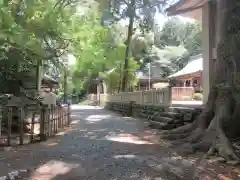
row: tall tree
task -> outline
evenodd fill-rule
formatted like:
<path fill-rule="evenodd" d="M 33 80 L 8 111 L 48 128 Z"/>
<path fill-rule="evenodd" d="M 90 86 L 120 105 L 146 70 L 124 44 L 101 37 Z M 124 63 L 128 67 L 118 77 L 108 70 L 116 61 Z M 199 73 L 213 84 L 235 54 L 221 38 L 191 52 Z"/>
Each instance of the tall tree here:
<path fill-rule="evenodd" d="M 130 50 L 131 38 L 133 34 L 133 27 L 134 19 L 138 20 L 141 26 L 140 26 L 143 31 L 149 31 L 153 26 L 154 20 L 154 16 L 158 9 L 159 11 L 165 2 L 164 0 L 143 0 L 145 1 L 139 0 L 133 0 L 129 1 L 121 0 L 109 0 L 107 4 L 104 6 L 108 8 L 108 9 L 112 15 L 111 19 L 116 20 L 118 20 L 124 18 L 129 18 L 129 22 L 128 37 L 126 43 L 126 48 L 125 59 L 123 75 L 122 88 L 123 91 L 127 90 L 127 86 L 128 66 Z M 110 17 L 108 16 L 104 16 L 108 18 Z"/>
<path fill-rule="evenodd" d="M 196 151 L 198 150 L 206 152 L 207 157 L 215 153 L 229 161 L 233 160 L 239 162 L 239 158 L 235 154 L 233 147 L 229 138 L 235 138 L 240 136 L 239 129 L 240 125 L 239 120 L 240 97 L 239 80 L 240 65 L 239 60 L 240 56 L 239 51 L 240 38 L 239 34 L 240 16 L 240 6 L 238 0 L 221 0 L 215 2 L 220 3 L 217 5 L 218 19 L 218 26 L 220 40 L 218 44 L 217 53 L 216 68 L 213 74 L 214 78 L 210 91 L 207 104 L 201 114 L 193 124 L 186 125 L 176 129 L 164 132 L 166 138 L 177 139 L 178 143 L 184 144 L 192 151 Z"/>

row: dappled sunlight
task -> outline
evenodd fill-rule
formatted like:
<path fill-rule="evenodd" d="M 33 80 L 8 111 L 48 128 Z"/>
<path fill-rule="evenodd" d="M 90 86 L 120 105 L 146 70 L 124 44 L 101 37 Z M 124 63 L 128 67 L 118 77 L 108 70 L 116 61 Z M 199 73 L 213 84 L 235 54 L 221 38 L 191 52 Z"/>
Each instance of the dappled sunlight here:
<path fill-rule="evenodd" d="M 51 139 L 53 140 L 49 140 L 41 143 L 41 145 L 45 146 L 46 147 L 50 147 L 57 146 L 61 141 L 61 139 Z"/>
<path fill-rule="evenodd" d="M 79 120 L 73 120 L 73 122 L 72 120 L 70 124 L 77 124 L 81 121 Z"/>
<path fill-rule="evenodd" d="M 105 109 L 102 107 L 95 106 L 81 105 L 72 105 L 71 108 L 73 110 L 84 110 L 95 109 L 93 110 L 98 109 Z"/>
<path fill-rule="evenodd" d="M 59 144 L 58 142 L 51 142 L 53 143 L 48 143 L 47 146 L 55 146 Z"/>
<path fill-rule="evenodd" d="M 154 144 L 149 141 L 142 139 L 141 138 L 137 136 L 132 134 L 122 133 L 121 134 L 109 136 L 109 135 L 105 137 L 106 140 L 120 142 L 126 143 L 137 144 Z"/>
<path fill-rule="evenodd" d="M 109 130 L 105 128 L 103 129 L 94 129 L 91 131 L 96 132 L 104 132 Z"/>
<path fill-rule="evenodd" d="M 73 118 L 74 117 L 78 117 L 79 119 L 79 115 L 75 114 L 71 114 L 71 116 L 69 117 Z"/>
<path fill-rule="evenodd" d="M 111 118 L 113 116 L 109 115 L 91 115 L 86 118 L 85 119 L 86 121 L 93 122 L 97 122 L 102 120 Z"/>
<path fill-rule="evenodd" d="M 82 171 L 85 172 L 85 171 L 82 167 L 81 169 L 79 164 L 71 164 L 61 161 L 56 160 L 52 160 L 44 164 L 39 167 L 34 171 L 29 179 L 32 180 L 52 180 L 58 176 L 61 175 L 63 175 L 70 172 L 72 170 L 78 168 L 78 171 Z"/>
<path fill-rule="evenodd" d="M 62 132 L 60 132 L 56 133 L 56 136 L 62 136 L 68 133 L 64 131 Z"/>
<path fill-rule="evenodd" d="M 131 159 L 136 158 L 136 155 L 130 154 L 126 155 L 114 155 L 113 158 L 118 159 L 122 158 Z"/>
<path fill-rule="evenodd" d="M 135 119 L 137 118 L 124 116 L 122 117 L 121 118 L 121 119 L 134 121 L 138 119 Z"/>

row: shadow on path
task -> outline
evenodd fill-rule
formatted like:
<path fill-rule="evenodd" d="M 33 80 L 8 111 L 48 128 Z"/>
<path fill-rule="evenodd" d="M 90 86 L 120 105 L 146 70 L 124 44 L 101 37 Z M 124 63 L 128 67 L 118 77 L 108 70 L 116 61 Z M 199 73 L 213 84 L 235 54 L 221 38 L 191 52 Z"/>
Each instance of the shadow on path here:
<path fill-rule="evenodd" d="M 134 180 L 158 180 L 193 179 L 193 176 L 197 173 L 194 165 L 195 159 L 186 160 L 159 144 L 155 140 L 155 132 L 147 128 L 144 122 L 132 118 L 122 117 L 98 107 L 76 105 L 72 105 L 72 122 L 71 126 L 65 133 L 61 133 L 56 137 L 40 144 L 34 144 L 11 149 L 6 152 L 0 152 L 1 159 L 0 164 L 0 177 L 15 170 L 15 176 L 19 176 L 20 179 L 41 180 Z"/>

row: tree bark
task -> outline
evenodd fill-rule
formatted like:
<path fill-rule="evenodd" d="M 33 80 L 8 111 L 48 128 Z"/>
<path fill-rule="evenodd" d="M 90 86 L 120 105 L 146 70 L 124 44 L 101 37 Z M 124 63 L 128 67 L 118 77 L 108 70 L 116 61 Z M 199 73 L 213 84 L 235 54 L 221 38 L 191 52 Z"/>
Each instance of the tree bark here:
<path fill-rule="evenodd" d="M 127 91 L 128 87 L 127 85 L 128 81 L 128 69 L 130 54 L 131 41 L 133 33 L 133 26 L 135 14 L 135 8 L 136 0 L 131 0 L 131 3 L 128 8 L 129 18 L 128 37 L 127 35 L 127 38 L 126 45 L 125 58 L 123 71 L 122 88 L 121 88 L 123 92 L 126 91 Z"/>
<path fill-rule="evenodd" d="M 208 101 L 202 113 L 193 124 L 180 127 L 169 131 L 165 131 L 162 133 L 166 139 L 177 140 L 172 142 L 174 145 L 184 144 L 183 147 L 187 147 L 187 151 L 193 152 L 198 151 L 202 151 L 206 153 L 206 156 L 216 154 L 222 157 L 227 161 L 234 161 L 239 162 L 239 158 L 235 154 L 230 138 L 235 138 L 240 135 L 239 128 L 240 130 L 240 108 L 240 53 L 239 49 L 240 45 L 240 3 L 236 0 L 219 0 L 217 5 L 218 17 L 218 24 L 220 40 L 218 44 L 217 54 L 216 69 L 214 76 L 214 80 L 209 94 Z"/>

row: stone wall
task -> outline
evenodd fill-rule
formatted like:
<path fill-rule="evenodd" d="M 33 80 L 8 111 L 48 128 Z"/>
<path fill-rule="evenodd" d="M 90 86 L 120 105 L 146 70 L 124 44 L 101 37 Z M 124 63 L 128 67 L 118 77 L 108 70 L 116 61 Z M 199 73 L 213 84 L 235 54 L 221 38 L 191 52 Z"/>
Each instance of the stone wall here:
<path fill-rule="evenodd" d="M 127 103 L 115 102 L 108 102 L 106 106 L 105 107 L 106 109 L 111 110 L 120 114 L 124 116 L 141 117 L 139 118 L 150 119 L 158 114 L 156 113 L 158 112 L 163 112 L 167 111 L 168 107 L 152 105 L 145 105 L 137 104 L 134 102 Z"/>
<path fill-rule="evenodd" d="M 156 128 L 166 129 L 170 129 L 178 127 L 184 125 L 188 123 L 192 123 L 201 112 L 203 108 L 191 108 L 171 107 L 171 88 L 164 88 L 159 90 L 155 90 L 123 93 L 109 95 L 105 95 L 103 101 L 99 101 L 102 102 L 105 100 L 105 108 L 112 111 L 116 112 L 124 116 L 130 116 L 142 119 L 148 120 L 150 126 Z"/>
<path fill-rule="evenodd" d="M 193 122 L 201 112 L 203 108 L 172 108 L 165 106 L 137 104 L 135 104 L 135 102 L 126 103 L 118 102 L 108 102 L 105 108 L 120 114 L 120 115 L 125 116 L 138 118 L 148 120 L 149 126 L 150 126 L 156 129 L 164 129 L 164 130 L 176 128 L 183 125 Z"/>

